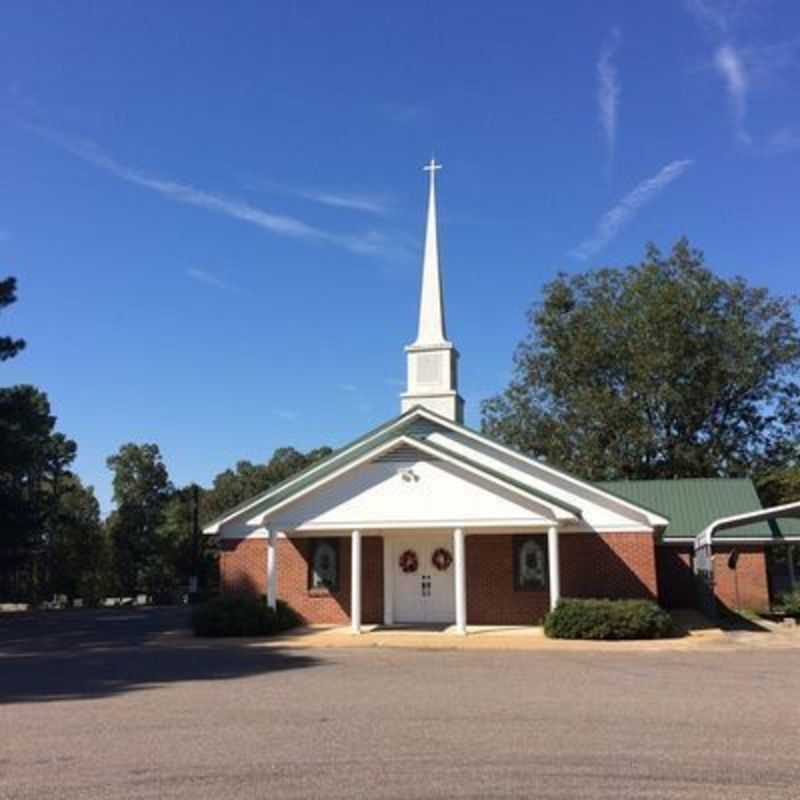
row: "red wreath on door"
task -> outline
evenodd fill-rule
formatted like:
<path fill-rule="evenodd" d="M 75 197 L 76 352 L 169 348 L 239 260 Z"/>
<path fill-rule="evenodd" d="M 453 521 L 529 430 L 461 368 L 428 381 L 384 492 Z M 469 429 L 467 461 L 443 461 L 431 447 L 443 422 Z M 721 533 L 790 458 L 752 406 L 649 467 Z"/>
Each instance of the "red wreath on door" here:
<path fill-rule="evenodd" d="M 398 560 L 399 566 L 403 573 L 409 574 L 417 571 L 418 567 L 418 558 L 416 553 L 414 550 L 408 549 L 401 554 Z"/>
<path fill-rule="evenodd" d="M 446 571 L 452 563 L 453 559 L 452 554 L 446 548 L 440 547 L 433 552 L 431 560 L 434 567 L 440 571 Z"/>

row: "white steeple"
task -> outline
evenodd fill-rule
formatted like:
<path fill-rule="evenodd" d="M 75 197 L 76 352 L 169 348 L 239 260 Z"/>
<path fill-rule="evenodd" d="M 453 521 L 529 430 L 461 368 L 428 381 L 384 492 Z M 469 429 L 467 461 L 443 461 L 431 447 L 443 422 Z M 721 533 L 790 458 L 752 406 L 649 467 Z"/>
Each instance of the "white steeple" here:
<path fill-rule="evenodd" d="M 418 332 L 415 345 L 444 343 L 446 339 L 439 259 L 435 183 L 435 172 L 443 167 L 432 159 L 430 163 L 422 169 L 429 172 L 429 194 L 421 293 Z"/>
<path fill-rule="evenodd" d="M 442 167 L 432 159 L 423 169 L 429 172 L 429 194 L 418 330 L 416 341 L 405 348 L 407 355 L 407 390 L 401 397 L 401 408 L 403 412 L 416 405 L 420 405 L 459 423 L 463 422 L 463 399 L 457 394 L 457 370 L 458 352 L 446 337 L 439 256 L 436 205 L 435 173 Z"/>

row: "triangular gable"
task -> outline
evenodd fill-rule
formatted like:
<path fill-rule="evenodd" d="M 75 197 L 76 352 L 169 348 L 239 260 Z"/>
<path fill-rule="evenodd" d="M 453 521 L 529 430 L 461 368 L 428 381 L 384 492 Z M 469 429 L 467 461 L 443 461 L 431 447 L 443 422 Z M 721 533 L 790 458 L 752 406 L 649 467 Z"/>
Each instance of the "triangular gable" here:
<path fill-rule="evenodd" d="M 217 534 L 222 526 L 236 519 L 241 521 L 283 506 L 346 473 L 351 467 L 368 461 L 374 454 L 396 445 L 402 436 L 413 446 L 447 459 L 463 470 L 512 492 L 517 492 L 558 511 L 557 515 L 576 520 L 584 515 L 584 527 L 598 527 L 591 518 L 587 519 L 583 509 L 590 508 L 602 527 L 635 528 L 654 528 L 668 524 L 664 517 L 499 444 L 479 433 L 418 407 L 382 425 L 297 475 L 236 507 L 206 526 L 204 533 Z"/>
<path fill-rule="evenodd" d="M 432 446 L 422 439 L 400 435 L 365 453 L 360 458 L 346 462 L 340 468 L 288 493 L 275 493 L 226 524 L 225 534 L 238 539 L 266 524 L 282 529 L 366 526 L 379 524 L 421 526 L 457 519 L 463 524 L 471 523 L 489 526 L 497 524 L 550 524 L 577 520 L 574 510 L 565 508 L 539 493 Z M 410 483 L 417 484 L 421 472 L 425 477 L 419 486 L 407 487 L 402 474 L 415 469 Z"/>

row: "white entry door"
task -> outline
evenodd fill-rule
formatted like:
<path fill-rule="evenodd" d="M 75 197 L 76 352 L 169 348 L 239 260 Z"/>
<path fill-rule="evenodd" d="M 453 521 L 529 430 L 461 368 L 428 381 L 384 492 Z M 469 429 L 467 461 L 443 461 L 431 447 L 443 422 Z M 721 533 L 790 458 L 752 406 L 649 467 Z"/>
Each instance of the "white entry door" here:
<path fill-rule="evenodd" d="M 452 538 L 445 534 L 431 537 L 427 536 L 396 538 L 393 542 L 393 562 L 394 566 L 393 593 L 394 620 L 398 623 L 453 623 L 455 619 L 454 572 Z"/>

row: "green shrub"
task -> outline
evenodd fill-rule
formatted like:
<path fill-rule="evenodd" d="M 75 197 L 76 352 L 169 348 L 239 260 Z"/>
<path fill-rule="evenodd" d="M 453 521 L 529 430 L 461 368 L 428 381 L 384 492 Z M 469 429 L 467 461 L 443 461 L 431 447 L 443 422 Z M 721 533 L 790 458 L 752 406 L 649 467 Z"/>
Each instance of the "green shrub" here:
<path fill-rule="evenodd" d="M 672 628 L 671 616 L 652 601 L 643 600 L 582 599 L 562 599 L 554 611 L 546 615 L 544 627 L 546 635 L 551 638 L 607 640 L 660 638 L 670 635 Z"/>
<path fill-rule="evenodd" d="M 795 589 L 795 590 L 780 597 L 778 607 L 786 616 L 800 617 L 800 589 Z"/>
<path fill-rule="evenodd" d="M 194 607 L 192 613 L 192 626 L 196 636 L 214 637 L 271 635 L 296 626 L 302 621 L 299 616 L 290 606 L 279 600 L 275 612 L 267 606 L 264 598 L 246 594 L 225 594 L 216 597 L 200 605 Z"/>

